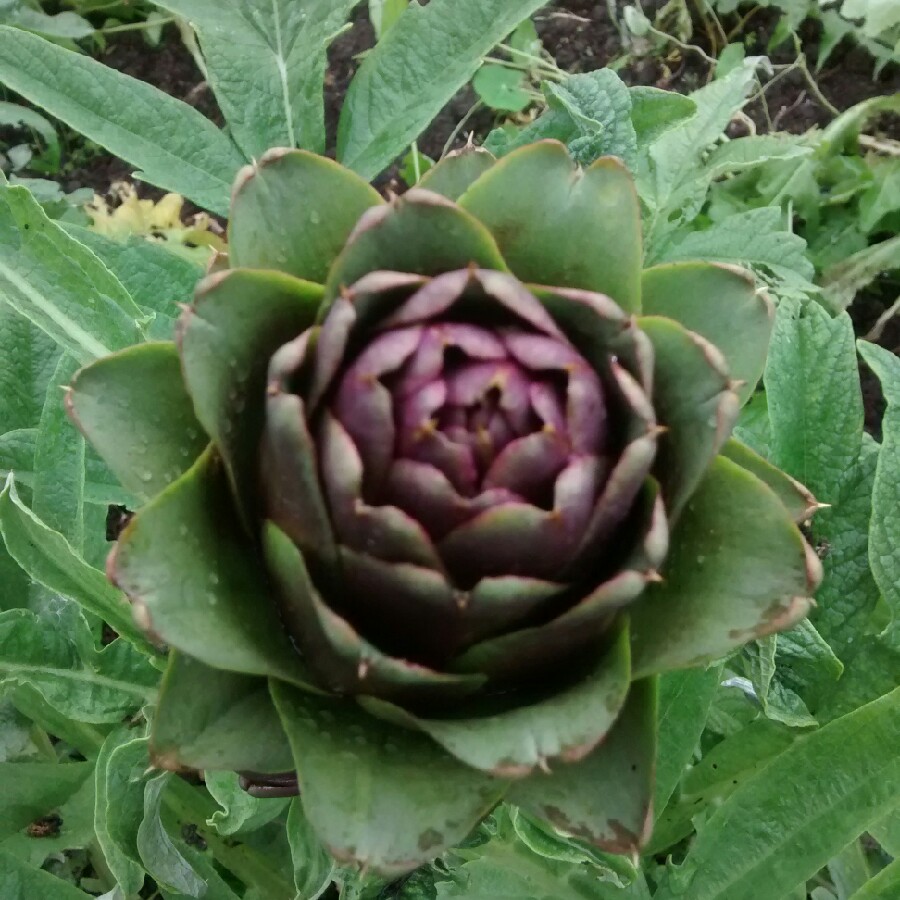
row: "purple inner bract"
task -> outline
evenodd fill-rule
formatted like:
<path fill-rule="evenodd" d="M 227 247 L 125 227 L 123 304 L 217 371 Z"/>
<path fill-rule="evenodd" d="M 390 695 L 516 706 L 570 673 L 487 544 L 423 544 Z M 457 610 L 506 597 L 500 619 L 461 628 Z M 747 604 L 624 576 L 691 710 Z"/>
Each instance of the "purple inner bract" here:
<path fill-rule="evenodd" d="M 587 492 L 582 501 L 590 507 L 608 444 L 606 401 L 600 380 L 584 359 L 567 343 L 556 337 L 513 327 L 490 328 L 466 322 L 440 321 L 388 330 L 371 340 L 341 377 L 331 409 L 351 437 L 362 459 L 364 475 L 363 497 L 367 503 L 395 505 L 423 524 L 433 540 L 440 540 L 448 531 L 494 507 L 525 503 L 546 510 L 553 510 L 561 478 L 576 479 Z"/>

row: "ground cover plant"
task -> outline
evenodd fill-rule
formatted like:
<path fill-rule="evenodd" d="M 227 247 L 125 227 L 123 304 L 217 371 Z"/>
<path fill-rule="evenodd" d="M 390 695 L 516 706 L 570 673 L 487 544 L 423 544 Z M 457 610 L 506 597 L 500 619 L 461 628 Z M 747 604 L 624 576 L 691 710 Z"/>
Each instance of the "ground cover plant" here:
<path fill-rule="evenodd" d="M 19 22 L 0 27 L 0 79 L 11 105 L 0 200 L 0 888 L 3 898 L 562 898 L 839 900 L 894 897 L 900 889 L 900 581 L 897 314 L 898 99 L 873 85 L 838 109 L 810 67 L 800 35 L 792 59 L 753 56 L 760 42 L 702 42 L 706 6 L 690 32 L 667 28 L 674 9 L 615 18 L 591 4 L 526 0 L 256 4 L 169 0 L 128 17 L 126 35 L 167 22 L 166 56 L 199 68 L 177 98 L 103 64 L 95 37 L 102 9 L 83 7 L 94 32 L 62 41 Z M 609 53 L 593 59 L 579 40 L 603 15 Z M 94 198 L 84 184 L 108 188 L 110 171 L 140 180 Z M 820 126 L 787 128 L 811 96 Z"/>

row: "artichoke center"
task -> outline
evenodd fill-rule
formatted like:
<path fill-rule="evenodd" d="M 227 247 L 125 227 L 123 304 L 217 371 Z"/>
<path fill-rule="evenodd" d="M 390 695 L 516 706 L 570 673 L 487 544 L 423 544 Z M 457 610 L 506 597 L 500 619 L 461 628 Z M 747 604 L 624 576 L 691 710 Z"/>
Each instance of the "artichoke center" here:
<path fill-rule="evenodd" d="M 501 503 L 524 502 L 546 509 L 553 509 L 556 480 L 578 457 L 603 455 L 606 441 L 606 404 L 600 380 L 583 358 L 564 339 L 516 327 L 489 327 L 474 322 L 439 321 L 387 330 L 370 342 L 343 375 L 333 408 L 359 450 L 365 466 L 364 495 L 368 503 L 391 504 L 412 512 L 404 475 L 414 463 L 419 474 L 446 487 L 462 500 L 480 500 L 473 511 Z M 385 407 L 376 431 L 370 408 L 364 418 L 359 411 L 363 395 L 372 404 Z"/>

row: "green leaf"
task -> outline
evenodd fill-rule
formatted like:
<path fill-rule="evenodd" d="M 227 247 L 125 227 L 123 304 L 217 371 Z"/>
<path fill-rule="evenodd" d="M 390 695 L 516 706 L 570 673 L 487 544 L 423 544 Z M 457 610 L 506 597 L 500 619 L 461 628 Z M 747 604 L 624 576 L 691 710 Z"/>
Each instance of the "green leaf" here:
<path fill-rule="evenodd" d="M 743 106 L 747 95 L 755 82 L 754 64 L 747 64 L 730 72 L 727 77 L 714 81 L 691 94 L 690 99 L 696 104 L 696 114 L 665 132 L 643 151 L 638 190 L 649 209 L 645 224 L 645 236 L 648 254 L 651 258 L 664 239 L 679 224 L 694 218 L 702 206 L 708 189 L 708 179 L 699 177 L 702 153 L 722 135 L 735 112 Z"/>
<path fill-rule="evenodd" d="M 26 862 L 7 852 L 0 850 L 0 894 L 6 900 L 33 900 L 50 897 L 56 900 L 85 900 L 86 894 L 71 884 L 41 869 L 30 867 Z"/>
<path fill-rule="evenodd" d="M 35 9 L 23 4 L 14 9 L 13 17 L 11 23 L 25 30 L 44 35 L 51 38 L 76 40 L 90 36 L 94 33 L 94 27 L 83 17 L 73 12 L 65 11 L 50 15 L 39 9 Z"/>
<path fill-rule="evenodd" d="M 332 882 L 335 866 L 334 862 L 317 837 L 304 812 L 301 797 L 296 797 L 292 800 L 287 822 L 287 834 L 294 866 L 294 882 L 299 899 L 316 900 L 323 895 Z"/>
<path fill-rule="evenodd" d="M 160 698 L 151 733 L 151 757 L 158 767 L 178 770 L 186 767 L 197 769 L 278 772 L 290 769 L 293 761 L 287 741 L 270 697 L 265 679 L 212 669 L 174 650 L 160 688 Z"/>
<path fill-rule="evenodd" d="M 61 534 L 51 529 L 31 512 L 19 499 L 14 483 L 11 479 L 0 495 L 0 532 L 12 557 L 35 582 L 77 603 L 106 622 L 124 638 L 146 653 L 155 652 L 133 622 L 130 608 L 121 593 L 110 585 L 104 574 L 85 563 Z"/>
<path fill-rule="evenodd" d="M 35 867 L 42 867 L 49 861 L 52 868 L 54 858 L 59 859 L 66 852 L 90 847 L 95 838 L 93 817 L 94 799 L 94 789 L 93 778 L 88 777 L 76 791 L 54 811 L 59 820 L 58 827 L 51 830 L 49 834 L 35 838 L 30 835 L 28 830 L 22 831 L 0 842 L 0 850 L 7 852 Z"/>
<path fill-rule="evenodd" d="M 880 275 L 897 268 L 898 253 L 900 253 L 900 235 L 881 242 L 873 244 L 828 267 L 822 274 L 821 281 L 823 293 L 832 306 L 837 309 L 847 309 L 860 292 Z"/>
<path fill-rule="evenodd" d="M 556 833 L 514 808 L 501 807 L 478 830 L 475 841 L 446 855 L 429 872 L 433 884 L 418 894 L 401 893 L 398 900 L 423 900 L 436 897 L 445 900 L 606 900 L 649 900 L 650 894 L 643 876 L 622 857 L 611 856 Z"/>
<path fill-rule="evenodd" d="M 838 683 L 822 693 L 816 713 L 817 719 L 821 722 L 831 721 L 890 692 L 897 684 L 900 671 L 900 653 L 877 636 L 860 634 L 853 629 L 845 629 L 851 632 L 852 641 L 848 643 L 848 650 L 845 654 L 846 666 Z"/>
<path fill-rule="evenodd" d="M 501 159 L 461 196 L 458 204 L 481 221 L 495 237 L 506 263 L 519 279 L 540 284 L 579 288 L 607 294 L 626 311 L 640 310 L 640 213 L 631 177 L 618 160 L 603 158 L 581 172 L 561 144 L 547 141 L 518 150 Z"/>
<path fill-rule="evenodd" d="M 14 473 L 16 484 L 32 489 L 35 481 L 34 461 L 38 432 L 38 428 L 23 428 L 6 432 L 0 436 L 0 479 L 5 483 L 10 473 Z M 112 504 L 127 504 L 133 500 L 132 495 L 122 488 L 106 466 L 93 453 L 90 449 L 86 447 L 84 493 L 84 503 L 106 506 Z"/>
<path fill-rule="evenodd" d="M 86 228 L 64 223 L 66 231 L 91 250 L 120 281 L 141 309 L 156 316 L 149 327 L 149 337 L 157 339 L 171 340 L 175 320 L 179 314 L 178 304 L 189 302 L 203 270 L 195 263 L 172 251 L 162 244 L 133 234 L 124 240 L 115 240 Z"/>
<path fill-rule="evenodd" d="M 123 286 L 92 252 L 72 238 L 56 223 L 51 221 L 26 189 L 0 183 L 0 298 L 44 331 L 76 359 L 84 363 L 142 339 L 142 332 L 138 320 L 143 314 Z M 5 28 L 0 25 L 0 73 L 2 69 L 2 51 Z M 39 39 L 15 31 L 22 41 Z"/>
<path fill-rule="evenodd" d="M 83 550 L 84 538 L 84 513 L 85 449 L 83 437 L 74 430 L 65 413 L 63 391 L 77 368 L 76 361 L 64 354 L 49 384 L 35 447 L 32 510 L 37 518 L 42 519 L 51 529 L 61 533 L 76 552 Z"/>
<path fill-rule="evenodd" d="M 654 806 L 657 817 L 661 815 L 692 758 L 705 726 L 710 705 L 721 678 L 721 665 L 708 668 L 666 673 L 659 680 L 658 717 L 658 741 Z"/>
<path fill-rule="evenodd" d="M 626 704 L 605 741 L 581 760 L 557 766 L 551 773 L 513 782 L 508 795 L 510 802 L 520 805 L 552 823 L 557 828 L 612 853 L 636 853 L 647 840 L 652 823 L 653 773 L 656 750 L 657 693 L 656 680 L 652 678 L 633 683 Z"/>
<path fill-rule="evenodd" d="M 789 230 L 789 224 L 779 207 L 762 207 L 732 214 L 702 230 L 690 232 L 648 256 L 654 263 L 699 260 L 749 267 L 782 291 L 789 289 L 811 293 L 816 290 L 813 284 L 814 268 L 806 253 L 806 243 L 802 238 Z"/>
<path fill-rule="evenodd" d="M 137 737 L 125 727 L 111 733 L 104 742 L 96 761 L 94 818 L 97 840 L 111 873 L 126 894 L 134 894 L 141 890 L 144 882 L 144 868 L 140 861 L 137 846 L 137 832 L 143 817 L 143 796 L 148 767 L 147 742 L 144 737 Z"/>
<path fill-rule="evenodd" d="M 272 693 L 294 751 L 304 808 L 317 835 L 337 860 L 356 861 L 386 874 L 405 872 L 461 841 L 502 796 L 508 783 L 477 772 L 454 760 L 427 737 L 369 716 L 350 700 L 318 697 L 273 681 Z"/>
<path fill-rule="evenodd" d="M 690 98 L 679 93 L 641 85 L 629 86 L 629 93 L 631 100 L 631 119 L 635 132 L 638 147 L 642 147 L 650 144 L 671 128 L 693 115 L 697 108 L 696 103 Z"/>
<path fill-rule="evenodd" d="M 870 824 L 894 806 L 900 781 L 900 759 L 895 752 L 900 736 L 900 689 L 798 740 L 758 774 L 737 788 L 707 821 L 695 839 L 682 866 L 674 868 L 654 898 L 660 900 L 689 896 L 693 900 L 755 900 L 761 896 L 780 897 L 813 874 Z"/>
<path fill-rule="evenodd" d="M 137 831 L 137 849 L 149 875 L 163 888 L 195 898 L 202 897 L 206 891 L 206 884 L 176 847 L 163 824 L 161 817 L 162 793 L 171 777 L 171 773 L 163 773 L 150 779 L 144 786 L 144 817 Z"/>
<path fill-rule="evenodd" d="M 632 95 L 616 73 L 609 69 L 599 69 L 589 73 L 569 75 L 560 83 L 546 82 L 543 87 L 548 107 L 534 122 L 510 135 L 504 126 L 491 132 L 485 142 L 485 148 L 501 156 L 540 140 L 553 139 L 565 143 L 572 158 L 581 165 L 588 166 L 602 156 L 619 156 L 629 168 L 634 169 L 637 141 L 632 119 Z"/>
<path fill-rule="evenodd" d="M 264 154 L 257 163 L 242 170 L 234 187 L 228 233 L 230 266 L 234 268 L 244 267 L 279 271 L 310 282 L 324 283 L 332 264 L 364 212 L 383 203 L 378 193 L 359 177 L 328 159 L 303 151 L 277 148 Z M 302 215 L 298 215 L 297 197 L 302 197 Z"/>
<path fill-rule="evenodd" d="M 744 647 L 742 656 L 744 663 L 764 715 L 768 718 L 796 728 L 813 726 L 818 724 L 798 694 L 784 685 L 776 675 L 775 656 L 778 636 L 772 635 Z"/>
<path fill-rule="evenodd" d="M 269 361 L 279 347 L 295 338 L 314 323 L 322 295 L 320 286 L 271 271 L 233 269 L 207 277 L 198 288 L 196 302 L 183 316 L 179 329 L 181 369 L 196 415 L 221 452 L 249 523 L 257 504 L 257 476 L 259 448 L 265 414 L 264 402 Z"/>
<path fill-rule="evenodd" d="M 472 80 L 472 85 L 476 93 L 487 106 L 500 111 L 519 112 L 525 109 L 531 101 L 531 95 L 527 89 L 527 80 L 522 70 L 509 68 L 498 64 L 486 63 L 479 68 Z"/>
<path fill-rule="evenodd" d="M 473 264 L 483 268 L 506 271 L 506 265 L 489 230 L 469 212 L 440 195 L 417 189 L 412 189 L 401 197 L 370 211 L 360 222 L 349 241 L 332 266 L 326 284 L 326 302 L 337 296 L 341 287 L 349 287 L 364 275 L 374 271 L 385 270 L 424 275 L 437 275 Z"/>
<path fill-rule="evenodd" d="M 688 329 L 704 337 L 721 351 L 727 361 L 730 378 L 744 383 L 736 388 L 743 404 L 749 399 L 762 375 L 774 316 L 774 309 L 766 296 L 756 290 L 754 280 L 749 273 L 729 266 L 685 262 L 658 266 L 644 270 L 641 285 L 641 308 L 645 314 L 672 318 Z"/>
<path fill-rule="evenodd" d="M 241 787 L 237 772 L 205 772 L 204 779 L 206 786 L 212 796 L 222 808 L 214 813 L 207 823 L 222 835 L 231 835 L 244 831 L 250 832 L 258 829 L 282 814 L 290 802 L 288 798 L 254 798 Z"/>
<path fill-rule="evenodd" d="M 685 508 L 673 533 L 661 584 L 651 584 L 631 607 L 633 669 L 637 676 L 693 665 L 719 657 L 751 639 L 784 629 L 805 615 L 810 605 L 809 594 L 818 582 L 818 563 L 809 557 L 805 541 L 777 496 L 753 475 L 723 457 L 716 459 Z M 734 515 L 735 508 L 742 511 L 740 518 Z"/>
<path fill-rule="evenodd" d="M 900 806 L 868 827 L 869 831 L 889 855 L 900 858 Z"/>
<path fill-rule="evenodd" d="M 50 172 L 55 172 L 59 170 L 60 162 L 60 152 L 59 141 L 55 128 L 46 118 L 30 108 L 17 104 L 0 101 L 0 125 L 28 129 L 40 135 L 47 147 L 46 152 L 42 155 L 43 163 Z"/>
<path fill-rule="evenodd" d="M 795 522 L 799 524 L 806 522 L 816 511 L 818 507 L 817 501 L 805 487 L 772 465 L 765 459 L 739 441 L 731 438 L 723 446 L 720 454 L 753 474 L 769 487 L 780 499 Z"/>
<path fill-rule="evenodd" d="M 631 93 L 613 69 L 603 68 L 589 73 L 570 75 L 560 84 L 549 82 L 544 87 L 550 109 L 563 111 L 569 116 L 576 129 L 576 134 L 566 140 L 570 154 L 578 163 L 587 166 L 602 156 L 617 156 L 634 171 L 637 146 L 636 135 L 631 119 Z"/>
<path fill-rule="evenodd" d="M 818 603 L 811 620 L 840 658 L 844 659 L 875 607 L 879 593 L 870 573 L 868 559 L 868 538 L 873 476 L 879 450 L 872 440 L 863 441 L 863 411 L 852 325 L 845 312 L 833 319 L 816 303 L 804 305 L 785 299 L 779 307 L 765 377 L 771 426 L 770 461 L 807 485 L 819 500 L 832 506 L 819 512 L 813 520 L 812 538 L 823 558 L 825 577 L 817 596 Z"/>
<path fill-rule="evenodd" d="M 175 345 L 170 342 L 140 344 L 104 358 L 83 369 L 76 375 L 67 398 L 67 405 L 72 419 L 97 450 L 123 485 L 138 497 L 145 499 L 154 496 L 182 475 L 194 462 L 209 440 L 195 417 L 192 401 L 186 390 Z"/>
<path fill-rule="evenodd" d="M 482 175 L 493 166 L 496 160 L 492 154 L 480 147 L 467 147 L 451 152 L 427 171 L 418 183 L 419 187 L 441 195 L 455 201 Z"/>
<path fill-rule="evenodd" d="M 51 813 L 77 791 L 93 771 L 93 764 L 88 762 L 59 763 L 39 762 L 2 762 L 0 766 L 0 794 L 3 798 L 3 818 L 0 824 L 0 840 L 12 835 L 33 821 Z"/>
<path fill-rule="evenodd" d="M 139 80 L 113 70 L 90 58 L 67 50 L 16 29 L 2 26 L 0 30 L 0 82 L 139 169 L 141 178 L 164 189 L 185 195 L 202 208 L 227 216 L 230 185 L 243 159 L 228 137 L 192 107 Z"/>
<path fill-rule="evenodd" d="M 733 139 L 719 145 L 710 152 L 705 162 L 705 170 L 708 177 L 713 180 L 751 168 L 772 160 L 791 159 L 809 155 L 813 148 L 807 144 L 800 143 L 800 139 L 793 135 L 778 133 L 763 135 L 754 135 Z"/>
<path fill-rule="evenodd" d="M 763 718 L 753 721 L 716 745 L 694 766 L 687 773 L 682 784 L 683 803 L 693 806 L 701 796 L 707 802 L 715 798 L 723 798 L 731 794 L 737 784 L 745 782 L 793 744 L 799 734 L 782 724 Z"/>
<path fill-rule="evenodd" d="M 813 520 L 812 537 L 818 553 L 823 557 L 824 580 L 817 594 L 818 607 L 814 610 L 813 621 L 824 638 L 842 659 L 847 659 L 863 649 L 854 644 L 861 632 L 866 629 L 877 604 L 879 592 L 871 571 L 869 556 L 869 537 L 875 469 L 880 453 L 875 441 L 866 434 L 859 458 L 846 473 L 831 508 L 821 510 Z"/>
<path fill-rule="evenodd" d="M 250 674 L 271 675 L 306 684 L 304 665 L 284 633 L 270 588 L 250 542 L 236 520 L 222 468 L 216 457 L 207 451 L 187 473 L 140 510 L 120 537 L 110 569 L 116 582 L 135 601 L 143 625 L 172 646 L 213 667 Z"/>
<path fill-rule="evenodd" d="M 851 895 L 850 900 L 890 900 L 900 894 L 900 859 L 896 859 L 888 865 Z"/>
<path fill-rule="evenodd" d="M 82 722 L 103 723 L 119 721 L 153 699 L 158 672 L 141 657 L 129 653 L 130 646 L 116 640 L 102 651 L 87 653 L 76 648 L 61 631 L 46 627 L 34 613 L 23 609 L 14 609 L 0 614 L 0 686 L 6 688 L 22 684 L 30 685 L 54 708 Z"/>
<path fill-rule="evenodd" d="M 233 0 L 161 0 L 156 4 L 188 20 L 197 32 L 206 68 L 206 77 L 228 125 L 228 129 L 247 159 L 259 158 L 270 147 L 301 147 L 320 154 L 325 152 L 325 127 L 322 94 L 328 44 L 340 31 L 358 0 L 306 0 L 302 4 L 291 0 L 274 0 L 270 3 L 248 4 Z"/>
<path fill-rule="evenodd" d="M 368 5 L 369 16 L 376 35 L 376 40 L 380 40 L 393 26 L 405 10 L 409 4 L 409 0 L 369 0 Z"/>
<path fill-rule="evenodd" d="M 883 438 L 876 468 L 872 499 L 872 515 L 869 536 L 869 557 L 872 574 L 894 617 L 890 627 L 891 644 L 900 651 L 900 525 L 897 514 L 900 503 L 900 364 L 895 354 L 877 345 L 860 341 L 858 347 L 860 354 L 879 379 L 887 404 L 887 408 L 882 425 Z"/>
<path fill-rule="evenodd" d="M 732 389 L 722 356 L 716 348 L 687 330 L 674 320 L 657 316 L 639 316 L 635 322 L 651 341 L 654 353 L 654 386 L 653 401 L 659 425 L 667 430 L 661 435 L 654 470 L 659 480 L 670 518 L 675 519 L 702 479 L 710 463 L 729 435 L 738 411 L 738 397 Z"/>
<path fill-rule="evenodd" d="M 433 0 L 427 6 L 411 5 L 365 59 L 350 85 L 342 110 L 338 136 L 337 159 L 369 180 L 381 171 L 414 140 L 450 99 L 476 72 L 484 55 L 515 28 L 517 24 L 543 5 L 544 0 Z"/>
<path fill-rule="evenodd" d="M 869 879 L 870 875 L 868 862 L 860 841 L 856 839 L 848 844 L 838 855 L 829 861 L 827 868 L 835 887 L 839 898 L 848 898 Z"/>
<path fill-rule="evenodd" d="M 47 386 L 57 366 L 60 354 L 58 347 L 48 336 L 10 306 L 0 301 L 0 424 L 0 431 L 29 428 L 38 424 L 46 397 Z"/>
<path fill-rule="evenodd" d="M 457 716 L 451 719 L 409 715 L 410 723 L 430 736 L 450 753 L 468 765 L 500 777 L 521 778 L 539 768 L 546 770 L 583 758 L 605 739 L 625 701 L 630 684 L 628 630 L 623 629 L 595 667 L 572 686 L 531 703 L 527 697 L 520 697 L 513 709 L 489 712 L 483 716 Z M 377 713 L 383 702 L 362 698 L 360 702 Z"/>
<path fill-rule="evenodd" d="M 820 502 L 833 503 L 838 499 L 841 481 L 856 462 L 862 437 L 863 411 L 852 325 L 846 313 L 833 318 L 818 304 L 785 300 L 779 305 L 765 377 L 772 433 L 770 447 L 771 461 L 810 488 Z"/>

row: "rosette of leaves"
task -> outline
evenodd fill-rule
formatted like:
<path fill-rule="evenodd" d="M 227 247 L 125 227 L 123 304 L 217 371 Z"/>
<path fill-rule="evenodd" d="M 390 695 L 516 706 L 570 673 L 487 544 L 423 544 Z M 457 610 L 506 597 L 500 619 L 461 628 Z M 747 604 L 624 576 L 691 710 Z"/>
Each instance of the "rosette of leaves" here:
<path fill-rule="evenodd" d="M 160 767 L 239 770 L 259 797 L 298 790 L 311 825 L 333 856 L 388 872 L 404 872 L 459 842 L 502 797 L 607 851 L 633 852 L 648 835 L 655 754 L 655 675 L 705 663 L 754 638 L 788 627 L 806 613 L 821 570 L 797 526 L 816 506 L 809 492 L 729 437 L 734 420 L 762 373 L 772 321 L 770 302 L 744 271 L 703 262 L 642 268 L 640 210 L 631 177 L 614 157 L 580 169 L 558 142 L 545 140 L 498 160 L 474 148 L 445 159 L 408 193 L 385 201 L 367 183 L 330 160 L 297 150 L 272 150 L 241 173 L 234 188 L 226 261 L 204 280 L 181 318 L 177 342 L 141 344 L 100 360 L 78 373 L 69 396 L 70 414 L 124 484 L 143 502 L 110 555 L 108 574 L 131 597 L 139 624 L 172 650 L 153 724 L 152 753 Z"/>

